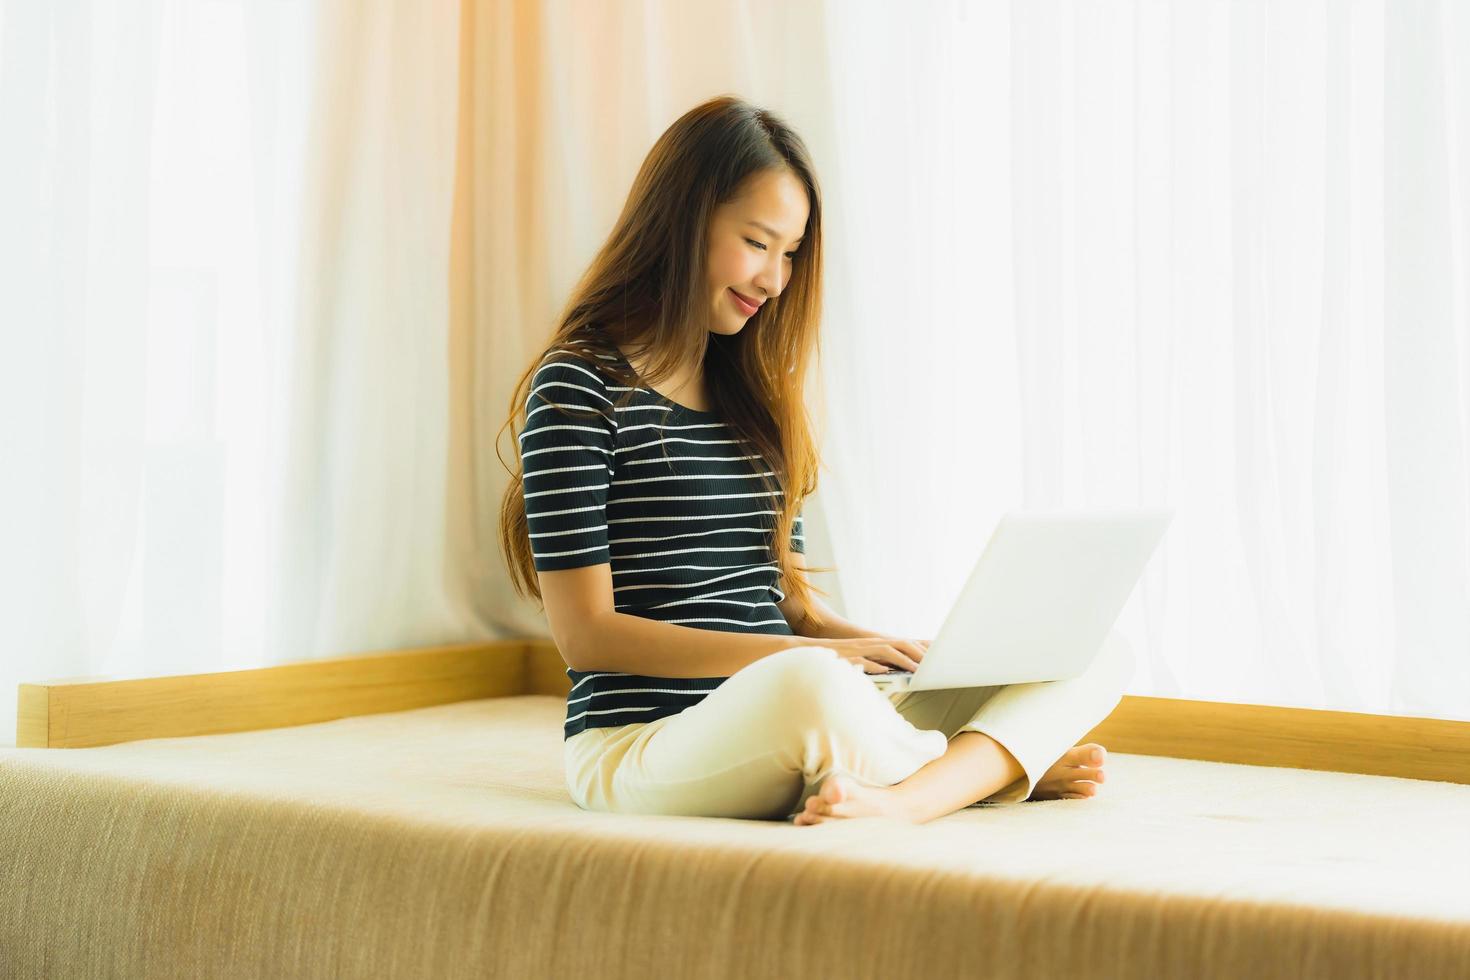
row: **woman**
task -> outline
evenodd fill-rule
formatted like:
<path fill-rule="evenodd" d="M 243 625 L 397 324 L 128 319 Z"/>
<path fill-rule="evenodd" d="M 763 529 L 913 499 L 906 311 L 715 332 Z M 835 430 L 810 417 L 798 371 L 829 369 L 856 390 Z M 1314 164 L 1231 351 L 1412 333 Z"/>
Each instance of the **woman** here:
<path fill-rule="evenodd" d="M 869 815 L 923 822 L 978 802 L 1092 797 L 1103 778 L 1104 747 L 1070 743 L 1111 713 L 1132 670 L 1131 652 L 1115 632 L 1086 674 L 1066 681 L 882 695 L 863 674 L 915 668 L 928 644 L 857 628 L 814 599 L 804 563 L 800 505 L 816 488 L 818 460 L 802 387 L 818 345 L 823 233 L 818 183 L 805 144 L 779 117 L 729 96 L 698 105 L 674 123 L 649 151 L 615 227 L 570 298 L 550 347 L 519 380 L 506 426 L 524 420 L 518 437 L 521 467 L 502 507 L 502 543 L 517 592 L 539 597 L 572 682 L 563 734 L 568 788 L 579 807 L 604 811 L 788 819 L 799 825 Z"/>

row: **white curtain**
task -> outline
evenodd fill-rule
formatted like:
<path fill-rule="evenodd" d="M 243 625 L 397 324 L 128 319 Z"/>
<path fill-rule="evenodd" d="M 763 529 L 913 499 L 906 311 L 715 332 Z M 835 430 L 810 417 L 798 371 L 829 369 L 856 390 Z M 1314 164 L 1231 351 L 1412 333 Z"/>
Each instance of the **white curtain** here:
<path fill-rule="evenodd" d="M 14 744 L 16 683 L 70 676 L 137 676 L 215 671 L 484 635 L 483 626 L 463 623 L 445 575 L 447 233 L 454 154 L 459 4 L 170 0 L 94 3 L 0 2 L 0 611 L 0 740 Z"/>
<path fill-rule="evenodd" d="M 834 412 L 827 505 L 850 613 L 885 630 L 932 636 L 999 515 L 1008 508 L 1173 504 L 1179 513 L 1118 624 L 1145 656 L 1131 691 L 1160 696 L 1470 718 L 1470 131 L 1470 8 L 1450 0 L 1072 3 L 863 4 L 831 22 L 841 187 L 828 335 Z"/>
<path fill-rule="evenodd" d="M 1132 693 L 1470 718 L 1470 312 L 1470 13 L 1451 0 L 1316 2 L 811 3 L 659 0 L 620 5 L 492 0 L 381 3 L 154 0 L 123 5 L 0 0 L 0 614 L 0 740 L 14 736 L 14 683 L 63 676 L 197 672 L 546 629 L 538 609 L 511 596 L 494 532 L 507 475 L 495 453 L 512 386 L 621 206 L 639 162 L 661 130 L 700 99 L 730 91 L 777 110 L 808 139 L 826 190 L 828 239 L 823 488 L 806 513 L 811 560 L 838 564 L 835 606 L 860 626 L 931 637 L 998 516 L 1009 508 L 1171 503 L 1180 513 L 1118 625 L 1142 653 Z"/>
<path fill-rule="evenodd" d="M 282 402 L 278 349 L 285 344 L 301 217 L 298 206 L 313 31 L 304 9 L 289 5 L 21 3 L 0 6 L 0 344 L 0 412 L 5 478 L 0 484 L 0 602 L 6 630 L 0 709 L 13 736 L 15 682 L 65 675 L 161 673 L 216 669 L 237 652 L 264 647 L 270 558 L 265 547 L 272 423 Z"/>

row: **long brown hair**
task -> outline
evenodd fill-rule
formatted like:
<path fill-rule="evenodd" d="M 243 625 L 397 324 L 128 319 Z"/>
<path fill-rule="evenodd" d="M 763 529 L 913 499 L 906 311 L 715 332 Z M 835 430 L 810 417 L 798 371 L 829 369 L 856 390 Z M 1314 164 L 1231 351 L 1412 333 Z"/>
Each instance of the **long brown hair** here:
<path fill-rule="evenodd" d="M 521 376 L 496 442 L 509 426 L 518 446 L 531 381 L 543 358 L 552 353 L 615 354 L 622 345 L 641 347 L 649 353 L 649 363 L 637 375 L 617 360 L 591 359 L 590 365 L 629 390 L 618 403 L 631 399 L 635 385 L 653 386 L 686 364 L 702 364 L 708 399 L 736 436 L 749 441 L 775 476 L 760 478 L 768 491 L 782 491 L 770 544 L 785 591 L 812 625 L 821 625 L 810 591 L 828 595 L 792 565 L 790 540 L 793 524 L 804 500 L 816 490 L 820 462 L 804 392 L 808 372 L 818 360 L 822 288 L 821 198 L 811 158 L 801 138 L 776 115 L 730 95 L 708 100 L 685 113 L 665 131 L 646 156 L 611 233 L 571 293 L 550 343 Z M 785 290 L 767 300 L 735 336 L 712 334 L 704 325 L 707 226 L 716 207 L 740 196 L 748 179 L 769 171 L 788 171 L 804 185 L 809 204 L 808 223 Z M 523 470 L 517 465 L 501 507 L 501 543 L 517 594 L 541 599 L 523 496 Z"/>

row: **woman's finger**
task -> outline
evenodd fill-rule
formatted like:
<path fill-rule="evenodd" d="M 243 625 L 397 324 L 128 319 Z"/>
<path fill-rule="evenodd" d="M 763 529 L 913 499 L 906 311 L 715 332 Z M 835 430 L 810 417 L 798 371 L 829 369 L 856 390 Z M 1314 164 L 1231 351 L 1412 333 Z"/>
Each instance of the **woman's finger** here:
<path fill-rule="evenodd" d="M 918 662 L 923 659 L 923 647 L 917 642 L 909 639 L 897 638 L 892 641 L 893 645 L 911 661 L 916 667 Z"/>
<path fill-rule="evenodd" d="M 890 647 L 891 653 L 890 658 L 894 666 L 907 671 L 913 671 L 917 669 L 918 665 L 906 652 L 895 645 Z"/>

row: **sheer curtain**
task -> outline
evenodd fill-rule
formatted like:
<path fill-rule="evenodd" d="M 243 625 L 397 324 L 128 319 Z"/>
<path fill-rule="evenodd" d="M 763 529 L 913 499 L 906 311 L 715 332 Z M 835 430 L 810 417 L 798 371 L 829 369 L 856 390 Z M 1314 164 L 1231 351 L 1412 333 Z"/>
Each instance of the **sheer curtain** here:
<path fill-rule="evenodd" d="M 950 3 L 919 8 L 868 4 L 832 21 L 831 44 L 841 169 L 838 241 L 844 246 L 829 315 L 835 473 L 827 489 L 834 547 L 851 611 L 887 631 L 932 636 L 996 519 L 1008 508 L 1171 504 L 1179 514 L 1118 623 L 1143 654 L 1135 693 L 1470 719 L 1470 484 L 1470 11 L 1456 2 L 1074 2 L 1042 4 Z"/>
<path fill-rule="evenodd" d="M 157 0 L 124 4 L 58 4 L 0 1 L 0 563 L 0 741 L 14 744 L 16 683 L 68 676 L 137 676 L 224 670 L 484 634 L 483 624 L 465 624 L 445 562 L 447 235 L 454 153 L 459 4 Z"/>
<path fill-rule="evenodd" d="M 0 665 L 0 738 L 14 740 L 15 683 L 67 675 L 122 675 L 212 670 L 265 645 L 269 575 L 267 466 L 281 385 L 279 365 L 298 257 L 300 179 L 313 25 L 304 8 L 288 5 L 154 3 L 89 5 L 10 2 L 0 10 L 0 376 L 5 479 L 0 480 L 0 603 L 7 633 Z"/>
<path fill-rule="evenodd" d="M 781 112 L 807 138 L 826 189 L 828 228 L 823 484 L 807 512 L 809 560 L 838 565 L 834 606 L 864 627 L 931 636 L 998 516 L 1009 508 L 1171 503 L 1180 513 L 1119 624 L 1142 654 L 1133 693 L 1470 718 L 1469 410 L 1470 20 L 1453 2 L 1066 2 L 790 3 L 785 0 L 657 0 L 623 5 L 487 0 L 382 3 L 150 0 L 121 7 L 0 1 L 0 611 L 0 740 L 13 739 L 15 683 L 52 677 L 210 671 L 547 629 L 539 609 L 512 596 L 494 533 L 514 443 L 500 431 L 513 385 L 622 204 L 638 164 L 660 131 L 698 100 L 729 91 Z"/>

